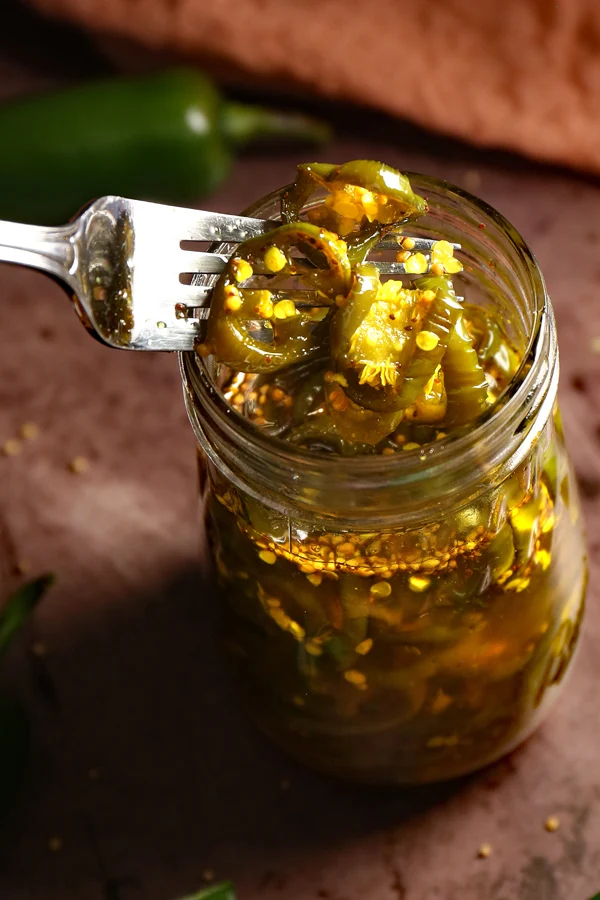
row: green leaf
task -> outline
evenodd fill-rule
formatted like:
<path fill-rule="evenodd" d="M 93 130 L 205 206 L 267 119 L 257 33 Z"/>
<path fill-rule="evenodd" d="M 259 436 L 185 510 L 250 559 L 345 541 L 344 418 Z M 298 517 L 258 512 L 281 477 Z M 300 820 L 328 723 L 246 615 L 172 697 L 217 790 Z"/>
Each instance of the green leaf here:
<path fill-rule="evenodd" d="M 14 636 L 24 625 L 34 608 L 54 582 L 54 575 L 46 574 L 20 587 L 9 599 L 0 611 L 0 659 L 4 656 L 9 647 Z"/>
<path fill-rule="evenodd" d="M 591 900 L 600 900 L 600 892 L 599 892 L 594 895 L 594 896 L 589 899 Z"/>
<path fill-rule="evenodd" d="M 231 882 L 223 882 L 207 888 L 187 897 L 181 898 L 181 900 L 238 900 Z"/>

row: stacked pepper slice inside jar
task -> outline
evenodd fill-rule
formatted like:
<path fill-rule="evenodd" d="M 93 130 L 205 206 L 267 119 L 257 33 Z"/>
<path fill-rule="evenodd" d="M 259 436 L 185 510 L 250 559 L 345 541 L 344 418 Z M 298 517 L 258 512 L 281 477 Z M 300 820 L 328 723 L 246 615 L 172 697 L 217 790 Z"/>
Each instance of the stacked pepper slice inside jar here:
<path fill-rule="evenodd" d="M 198 348 L 202 354 L 212 353 L 235 373 L 231 385 L 244 388 L 234 392 L 234 404 L 260 426 L 297 445 L 351 454 L 382 451 L 381 442 L 392 439 L 413 444 L 410 426 L 427 425 L 432 436 L 453 426 L 471 423 L 492 403 L 513 375 L 519 359 L 499 325 L 457 299 L 452 277 L 463 269 L 448 241 L 435 242 L 428 260 L 399 229 L 426 211 L 426 201 L 414 194 L 406 177 L 382 164 L 360 161 L 337 167 L 323 164 L 300 166 L 297 182 L 284 201 L 284 215 L 289 223 L 239 246 L 214 291 L 207 340 Z M 383 280 L 367 257 L 386 233 L 393 233 L 399 242 L 396 258 L 414 278 L 410 283 L 393 278 Z M 317 191 L 325 192 L 323 202 L 301 217 L 303 207 Z M 277 407 L 279 392 L 294 399 L 292 406 Z M 257 388 L 269 403 L 266 411 L 256 402 Z"/>

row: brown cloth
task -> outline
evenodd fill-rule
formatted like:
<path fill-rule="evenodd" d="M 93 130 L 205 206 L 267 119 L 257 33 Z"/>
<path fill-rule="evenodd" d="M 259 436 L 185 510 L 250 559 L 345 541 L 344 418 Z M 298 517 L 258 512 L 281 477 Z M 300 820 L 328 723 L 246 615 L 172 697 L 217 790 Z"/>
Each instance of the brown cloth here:
<path fill-rule="evenodd" d="M 133 38 L 154 49 L 180 52 L 202 63 L 208 56 L 276 86 L 286 85 L 371 106 L 478 144 L 520 151 L 536 158 L 600 172 L 600 5 L 597 0 L 478 0 L 430 0 L 426 4 L 405 0 L 292 0 L 135 0 L 30 0 L 38 9 L 77 21 L 92 29 Z"/>

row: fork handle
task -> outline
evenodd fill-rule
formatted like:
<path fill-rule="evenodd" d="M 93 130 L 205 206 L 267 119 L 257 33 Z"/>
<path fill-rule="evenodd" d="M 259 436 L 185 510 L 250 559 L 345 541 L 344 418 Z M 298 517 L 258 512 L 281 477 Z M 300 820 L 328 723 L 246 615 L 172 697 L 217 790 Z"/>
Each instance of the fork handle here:
<path fill-rule="evenodd" d="M 77 280 L 74 272 L 76 259 L 73 239 L 77 226 L 73 224 L 56 227 L 45 227 L 0 221 L 0 261 L 34 268 L 42 271 L 58 279 L 75 292 L 77 288 Z"/>

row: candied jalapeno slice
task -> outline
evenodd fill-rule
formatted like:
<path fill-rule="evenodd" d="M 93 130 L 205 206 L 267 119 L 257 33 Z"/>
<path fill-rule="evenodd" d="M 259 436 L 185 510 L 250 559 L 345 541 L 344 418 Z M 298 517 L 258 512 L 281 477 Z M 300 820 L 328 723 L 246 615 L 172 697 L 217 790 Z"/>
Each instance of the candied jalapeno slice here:
<path fill-rule="evenodd" d="M 515 558 L 515 547 L 513 533 L 511 526 L 509 522 L 505 522 L 487 546 L 486 551 L 486 559 L 491 575 L 493 582 L 497 582 L 513 565 Z"/>
<path fill-rule="evenodd" d="M 285 262 L 278 270 L 279 275 L 295 275 L 293 260 L 289 253 L 294 248 L 311 248 L 327 266 L 323 271 L 298 275 L 299 279 L 308 278 L 311 287 L 320 287 L 324 295 L 347 292 L 350 280 L 350 269 L 345 246 L 335 235 L 308 223 L 296 223 L 283 226 L 239 245 L 235 257 L 230 260 L 214 289 L 205 347 L 216 355 L 219 361 L 231 368 L 258 373 L 272 371 L 322 353 L 322 342 L 315 332 L 323 318 L 296 309 L 291 299 L 278 300 L 275 293 L 244 288 L 244 284 L 254 275 L 255 267 L 272 271 L 285 257 Z M 261 319 L 272 337 L 271 341 L 251 335 L 249 325 Z M 279 255 L 275 258 L 272 250 L 277 250 Z"/>
<path fill-rule="evenodd" d="M 407 408 L 419 401 L 416 418 L 426 421 L 436 421 L 445 415 L 446 407 L 445 387 L 443 373 L 438 373 L 438 380 L 430 382 L 434 377 L 444 356 L 453 329 L 461 313 L 462 307 L 456 297 L 451 280 L 443 277 L 428 277 L 415 280 L 415 286 L 421 293 L 428 306 L 424 319 L 421 323 L 420 336 L 415 338 L 415 344 L 411 361 L 402 384 L 400 407 Z M 430 394 L 430 400 L 425 399 Z"/>
<path fill-rule="evenodd" d="M 415 194 L 406 175 L 391 167 L 378 161 L 368 160 L 354 160 L 341 165 L 336 172 L 330 174 L 328 178 L 329 183 L 339 181 L 345 184 L 355 185 L 370 191 L 378 193 L 387 199 L 387 203 L 380 205 L 396 207 L 396 215 L 409 216 L 418 216 L 424 214 L 427 210 L 427 204 L 423 197 Z M 377 219 L 385 224 L 385 219 Z"/>
<path fill-rule="evenodd" d="M 520 360 L 520 355 L 511 343 L 501 324 L 496 317 L 492 316 L 482 308 L 471 304 L 465 304 L 464 310 L 465 326 L 473 341 L 473 345 L 480 362 L 487 374 L 493 378 L 497 392 L 503 390 L 509 383 L 519 368 Z"/>
<path fill-rule="evenodd" d="M 286 442 L 308 449 L 316 451 L 335 452 L 342 456 L 366 455 L 374 452 L 374 446 L 356 437 L 344 437 L 333 417 L 326 411 L 317 416 L 291 428 L 285 436 Z M 362 434 L 362 428 L 353 430 L 349 427 L 346 431 L 347 435 Z"/>
<path fill-rule="evenodd" d="M 347 394 L 353 402 L 368 409 L 382 412 L 406 409 L 421 399 L 420 408 L 411 411 L 411 416 L 428 421 L 436 421 L 445 415 L 446 405 L 443 378 L 438 377 L 436 384 L 429 384 L 442 360 L 452 331 L 463 309 L 457 300 L 450 280 L 442 277 L 430 277 L 417 280 L 415 289 L 407 289 L 394 280 L 379 285 L 377 272 L 371 265 L 359 266 L 349 293 L 332 319 L 330 333 L 332 357 L 347 379 Z M 429 401 L 425 401 L 423 394 L 431 395 Z"/>
<path fill-rule="evenodd" d="M 357 268 L 349 294 L 339 302 L 341 307 L 332 318 L 330 330 L 330 343 L 332 356 L 338 370 L 346 377 L 349 398 L 358 405 L 377 411 L 396 411 L 402 408 L 399 392 L 415 349 L 415 343 L 430 304 L 436 295 L 404 288 L 400 282 L 390 281 L 381 285 L 377 271 L 373 265 L 365 264 Z M 434 363 L 429 374 L 436 368 Z"/>
<path fill-rule="evenodd" d="M 282 206 L 284 218 L 289 221 L 299 218 L 302 209 L 317 191 L 325 189 L 329 194 L 321 205 L 308 213 L 310 218 L 344 236 L 354 231 L 356 225 L 365 222 L 391 227 L 423 214 L 427 209 L 426 201 L 414 193 L 407 177 L 396 170 L 379 162 L 366 160 L 355 160 L 339 166 L 323 163 L 309 163 L 298 166 L 298 175 L 293 187 L 284 198 Z"/>
<path fill-rule="evenodd" d="M 326 382 L 325 391 L 329 413 L 337 433 L 345 440 L 354 443 L 362 443 L 372 446 L 377 444 L 394 431 L 402 419 L 404 414 L 403 410 L 387 412 L 370 410 L 358 405 L 351 400 L 346 393 L 343 386 L 336 382 Z"/>
<path fill-rule="evenodd" d="M 488 384 L 485 373 L 473 344 L 473 337 L 468 328 L 462 303 L 457 300 L 452 282 L 449 278 L 428 276 L 417 280 L 416 284 L 423 290 L 435 292 L 436 298 L 427 327 L 438 339 L 439 344 L 443 345 L 443 352 L 439 361 L 443 372 L 446 401 L 445 424 L 460 425 L 473 421 L 488 407 Z M 419 362 L 418 356 L 415 360 L 415 369 Z M 417 382 L 422 389 L 424 384 Z"/>
<path fill-rule="evenodd" d="M 416 422 L 425 423 L 432 423 L 440 421 L 445 417 L 447 408 L 447 397 L 445 389 L 443 370 L 438 366 L 413 405 L 407 407 L 405 414 L 406 418 Z"/>
<path fill-rule="evenodd" d="M 472 423 L 488 408 L 488 385 L 485 373 L 480 363 L 465 324 L 464 317 L 460 315 L 450 335 L 442 364 L 447 398 L 447 409 L 445 419 L 445 424 L 458 426 Z"/>

